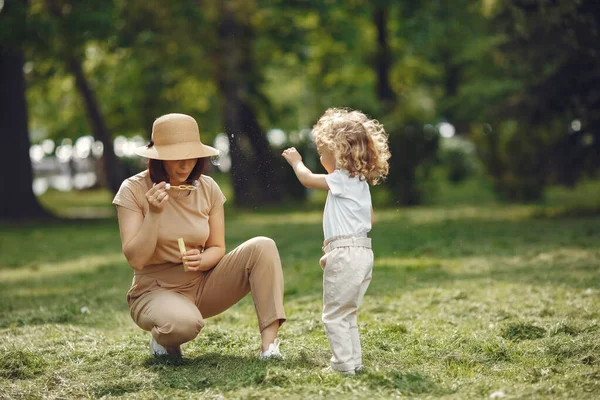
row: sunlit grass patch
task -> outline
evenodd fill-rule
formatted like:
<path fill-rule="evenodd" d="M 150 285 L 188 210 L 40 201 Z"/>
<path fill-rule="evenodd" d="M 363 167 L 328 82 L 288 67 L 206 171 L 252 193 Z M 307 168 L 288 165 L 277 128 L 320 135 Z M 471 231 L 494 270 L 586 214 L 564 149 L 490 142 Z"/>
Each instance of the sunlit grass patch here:
<path fill-rule="evenodd" d="M 323 213 L 318 211 L 312 212 L 290 212 L 286 213 L 284 218 L 279 214 L 274 214 L 252 213 L 244 211 L 235 217 L 238 224 L 246 224 L 251 225 L 255 228 L 262 225 L 286 225 L 290 224 L 297 225 L 311 225 L 318 224 L 322 222 Z"/>
<path fill-rule="evenodd" d="M 90 255 L 76 259 L 61 262 L 37 264 L 30 264 L 24 268 L 16 269 L 0 269 L 0 281 L 5 282 L 13 282 L 25 280 L 42 280 L 50 278 L 55 278 L 61 275 L 68 275 L 80 272 L 93 272 L 105 265 L 119 262 L 123 262 L 124 258 L 121 252 L 113 252 L 113 253 L 102 255 Z"/>
<path fill-rule="evenodd" d="M 111 203 L 114 196 L 106 189 L 94 189 L 92 190 L 74 191 L 65 192 L 54 190 L 50 190 L 38 197 L 40 204 L 55 214 L 67 216 L 77 210 L 85 209 L 90 210 L 95 210 L 101 213 L 105 216 L 108 211 L 110 216 L 115 214 L 114 207 Z"/>
<path fill-rule="evenodd" d="M 374 268 L 383 266 L 397 268 L 413 269 L 415 270 L 420 269 L 441 267 L 442 260 L 429 258 L 414 258 L 392 257 L 378 257 L 374 263 Z"/>
<path fill-rule="evenodd" d="M 384 222 L 404 218 L 412 225 L 417 225 L 437 223 L 445 221 L 464 220 L 472 219 L 477 220 L 504 221 L 518 221 L 529 218 L 534 213 L 535 207 L 523 205 L 508 207 L 497 206 L 489 207 L 461 206 L 450 208 L 422 207 L 418 207 L 408 210 L 399 208 L 382 211 L 376 213 L 376 221 Z"/>

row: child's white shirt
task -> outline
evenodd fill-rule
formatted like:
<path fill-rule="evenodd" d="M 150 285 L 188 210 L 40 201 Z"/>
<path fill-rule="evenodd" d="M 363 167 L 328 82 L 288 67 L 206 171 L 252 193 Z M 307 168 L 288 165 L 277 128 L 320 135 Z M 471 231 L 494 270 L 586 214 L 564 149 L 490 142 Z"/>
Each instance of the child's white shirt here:
<path fill-rule="evenodd" d="M 329 189 L 324 211 L 323 224 L 324 236 L 326 240 L 332 237 L 342 235 L 358 235 L 368 233 L 371 229 L 371 211 L 372 207 L 370 191 L 368 183 L 359 179 L 360 176 L 350 177 L 348 171 L 337 169 L 333 172 L 325 176 Z"/>

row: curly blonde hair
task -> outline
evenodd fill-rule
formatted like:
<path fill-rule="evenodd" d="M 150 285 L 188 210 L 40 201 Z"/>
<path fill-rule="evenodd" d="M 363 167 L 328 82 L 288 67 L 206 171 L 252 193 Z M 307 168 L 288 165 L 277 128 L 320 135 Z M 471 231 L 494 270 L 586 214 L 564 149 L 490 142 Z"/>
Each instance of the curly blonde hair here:
<path fill-rule="evenodd" d="M 320 118 L 313 128 L 313 137 L 318 148 L 326 148 L 331 151 L 336 161 L 336 168 L 347 170 L 351 177 L 358 176 L 362 180 L 366 180 L 373 185 L 382 181 L 387 175 L 389 171 L 388 160 L 391 156 L 388 147 L 388 137 L 382 124 L 374 119 L 370 119 L 361 111 L 342 108 L 329 108 Z"/>

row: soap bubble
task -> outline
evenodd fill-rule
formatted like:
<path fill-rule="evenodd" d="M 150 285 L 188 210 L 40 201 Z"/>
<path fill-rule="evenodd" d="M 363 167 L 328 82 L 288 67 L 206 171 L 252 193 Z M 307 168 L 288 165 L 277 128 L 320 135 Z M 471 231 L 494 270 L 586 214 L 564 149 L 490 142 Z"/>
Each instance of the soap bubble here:
<path fill-rule="evenodd" d="M 221 164 L 221 159 L 223 156 L 224 155 L 222 151 L 220 150 L 218 150 L 219 154 L 214 156 L 211 156 L 210 161 L 214 166 L 220 166 Z"/>

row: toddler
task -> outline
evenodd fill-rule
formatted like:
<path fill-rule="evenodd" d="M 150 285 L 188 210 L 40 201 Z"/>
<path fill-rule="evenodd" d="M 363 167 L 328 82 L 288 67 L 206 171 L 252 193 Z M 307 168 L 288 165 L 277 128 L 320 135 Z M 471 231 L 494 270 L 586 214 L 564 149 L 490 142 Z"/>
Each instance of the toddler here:
<path fill-rule="evenodd" d="M 382 125 L 359 111 L 346 109 L 332 108 L 326 111 L 313 128 L 313 133 L 322 164 L 328 174 L 314 174 L 303 164 L 301 155 L 293 147 L 285 150 L 282 155 L 292 167 L 299 181 L 306 187 L 328 191 L 323 217 L 324 245 L 320 264 L 324 271 L 323 284 L 323 309 L 322 318 L 333 355 L 330 364 L 333 370 L 347 374 L 354 374 L 362 369 L 362 355 L 357 322 L 357 310 L 371 281 L 374 257 L 371 248 L 371 239 L 366 236 L 373 224 L 373 213 L 369 185 L 378 183 L 388 174 L 390 153 L 388 149 L 387 136 Z"/>

